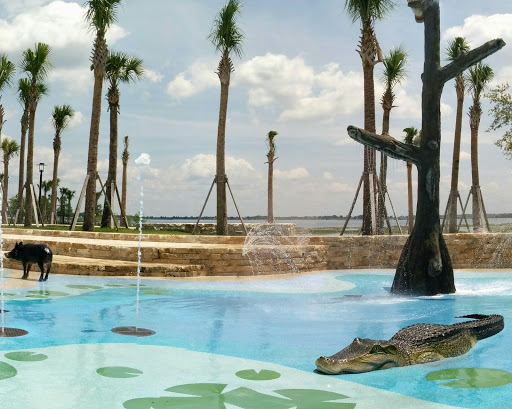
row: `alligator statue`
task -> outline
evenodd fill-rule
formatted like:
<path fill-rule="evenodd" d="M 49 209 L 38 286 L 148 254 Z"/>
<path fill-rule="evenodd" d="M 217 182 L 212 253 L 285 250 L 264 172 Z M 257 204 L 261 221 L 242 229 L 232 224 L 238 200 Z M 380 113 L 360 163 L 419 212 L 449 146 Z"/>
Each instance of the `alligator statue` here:
<path fill-rule="evenodd" d="M 502 315 L 487 315 L 473 314 L 457 318 L 469 318 L 474 320 L 450 325 L 420 324 L 413 325 L 400 330 L 388 341 L 356 338 L 349 346 L 332 356 L 318 358 L 315 363 L 318 371 L 327 374 L 343 374 L 362 373 L 371 371 L 431 362 L 462 355 L 469 351 L 477 341 L 497 334 L 504 328 L 504 320 Z"/>

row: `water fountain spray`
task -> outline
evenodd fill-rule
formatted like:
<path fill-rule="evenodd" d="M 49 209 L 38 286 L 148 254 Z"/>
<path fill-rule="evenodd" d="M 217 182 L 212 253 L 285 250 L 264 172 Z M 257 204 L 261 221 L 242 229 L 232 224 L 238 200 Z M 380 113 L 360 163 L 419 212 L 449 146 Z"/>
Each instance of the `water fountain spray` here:
<path fill-rule="evenodd" d="M 141 254 L 142 233 L 143 208 L 144 186 L 144 172 L 150 163 L 150 154 L 142 153 L 135 161 L 136 165 L 138 165 L 141 171 L 140 174 L 141 187 L 140 194 L 139 223 L 138 259 L 137 270 L 137 279 L 136 302 L 136 314 L 135 327 L 120 327 L 112 329 L 113 332 L 118 334 L 132 336 L 141 337 L 154 335 L 156 333 L 150 329 L 139 328 L 138 324 L 139 318 L 139 308 L 140 286 L 141 259 L 142 253 Z"/>

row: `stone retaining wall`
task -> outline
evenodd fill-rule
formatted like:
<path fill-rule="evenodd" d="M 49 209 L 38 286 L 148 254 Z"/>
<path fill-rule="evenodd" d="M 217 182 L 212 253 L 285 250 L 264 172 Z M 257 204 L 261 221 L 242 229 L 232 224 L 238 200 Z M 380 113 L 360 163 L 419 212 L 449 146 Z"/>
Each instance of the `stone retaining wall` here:
<path fill-rule="evenodd" d="M 161 223 L 155 224 L 147 223 L 143 223 L 143 230 L 168 231 L 177 231 L 191 234 L 194 231 L 195 223 Z M 216 223 L 199 223 L 195 232 L 198 235 L 216 235 Z M 228 223 L 228 234 L 231 236 L 245 236 L 245 232 L 241 223 Z M 294 236 L 296 233 L 296 229 L 295 224 L 289 223 L 274 223 L 281 228 L 283 235 L 290 236 Z M 244 223 L 248 232 L 262 223 Z"/>
<path fill-rule="evenodd" d="M 271 250 L 280 250 L 264 258 L 263 262 L 258 268 L 258 273 L 263 274 L 290 272 L 290 265 L 295 264 L 300 271 L 356 269 L 392 269 L 396 267 L 407 236 L 383 236 L 311 237 L 305 244 L 302 238 L 298 241 L 292 237 L 280 237 L 281 245 L 256 246 L 254 251 L 262 253 Z M 152 263 L 164 266 L 174 265 L 183 266 L 199 266 L 205 275 L 250 275 L 254 273 L 254 267 L 248 255 L 244 255 L 244 237 L 143 235 L 142 263 Z M 97 241 L 76 240 L 76 237 L 94 239 L 98 233 L 41 231 L 33 231 L 33 235 L 42 236 L 48 238 L 36 237 L 28 239 L 30 230 L 23 230 L 23 242 L 46 242 L 56 255 L 118 261 L 137 261 L 138 244 L 136 240 L 137 235 L 118 235 L 115 240 L 104 240 L 109 236 L 101 233 Z M 507 269 L 512 271 L 512 234 L 447 234 L 445 238 L 451 255 L 454 268 L 461 269 Z M 17 239 L 13 233 L 22 231 L 5 229 L 10 234 L 4 237 L 4 250 L 10 250 Z"/>

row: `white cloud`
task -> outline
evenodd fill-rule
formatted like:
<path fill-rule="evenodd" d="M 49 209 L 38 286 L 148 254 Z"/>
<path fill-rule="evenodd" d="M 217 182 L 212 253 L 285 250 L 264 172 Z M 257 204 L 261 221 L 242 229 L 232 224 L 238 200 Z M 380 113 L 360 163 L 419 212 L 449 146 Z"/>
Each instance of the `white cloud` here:
<path fill-rule="evenodd" d="M 150 81 L 154 83 L 158 83 L 162 81 L 163 80 L 163 76 L 161 73 L 147 69 L 145 71 L 145 77 L 147 77 Z"/>
<path fill-rule="evenodd" d="M 49 79 L 50 82 L 63 81 L 66 86 L 66 95 L 71 96 L 80 95 L 86 93 L 88 89 L 93 88 L 94 80 L 93 74 L 88 67 L 80 67 L 78 68 L 61 68 L 55 69 L 50 72 Z"/>
<path fill-rule="evenodd" d="M 298 168 L 286 171 L 282 171 L 277 169 L 274 172 L 274 177 L 278 180 L 298 180 L 305 179 L 309 177 L 310 177 L 310 173 L 305 168 L 301 167 L 302 168 Z"/>
<path fill-rule="evenodd" d="M 84 19 L 85 9 L 76 3 L 68 3 L 61 1 L 54 1 L 49 4 L 39 7 L 30 8 L 15 17 L 12 21 L 0 20 L 0 36 L 3 40 L 0 46 L 1 50 L 8 53 L 15 52 L 31 47 L 38 42 L 48 43 L 54 49 L 68 49 L 73 52 L 76 47 L 84 48 L 90 52 L 93 40 L 93 33 L 88 29 Z M 115 24 L 107 31 L 107 42 L 114 43 L 127 35 L 127 31 Z"/>
<path fill-rule="evenodd" d="M 465 151 L 461 151 L 460 154 L 460 160 L 469 161 L 471 158 L 471 154 Z"/>
<path fill-rule="evenodd" d="M 323 178 L 326 180 L 333 180 L 334 178 L 335 177 L 331 174 L 333 173 L 328 172 L 324 172 L 323 174 Z"/>
<path fill-rule="evenodd" d="M 199 93 L 210 87 L 218 86 L 219 82 L 218 77 L 212 69 L 213 65 L 197 62 L 189 67 L 186 71 L 180 73 L 168 84 L 167 91 L 170 96 L 176 99 L 190 97 Z"/>
<path fill-rule="evenodd" d="M 14 0 L 16 1 L 10 0 L 1 0 L 0 3 L 10 13 L 18 13 L 27 10 L 35 8 L 51 2 L 51 0 Z"/>
<path fill-rule="evenodd" d="M 458 36 L 464 37 L 469 41 L 472 48 L 475 48 L 488 41 L 497 38 L 502 38 L 506 40 L 512 38 L 512 14 L 495 14 L 490 16 L 476 15 L 470 16 L 464 20 L 464 25 L 450 28 L 444 33 L 443 38 L 445 40 L 454 38 Z"/>
<path fill-rule="evenodd" d="M 216 156 L 211 154 L 199 154 L 191 158 L 186 159 L 182 165 L 178 167 L 171 167 L 169 171 L 178 181 L 192 181 L 198 179 L 209 178 L 213 178 L 216 172 Z M 244 159 L 238 159 L 228 156 L 226 158 L 226 173 L 228 176 L 233 175 L 246 174 L 254 172 L 254 168 L 249 162 Z M 164 177 L 169 178 L 168 173 Z"/>

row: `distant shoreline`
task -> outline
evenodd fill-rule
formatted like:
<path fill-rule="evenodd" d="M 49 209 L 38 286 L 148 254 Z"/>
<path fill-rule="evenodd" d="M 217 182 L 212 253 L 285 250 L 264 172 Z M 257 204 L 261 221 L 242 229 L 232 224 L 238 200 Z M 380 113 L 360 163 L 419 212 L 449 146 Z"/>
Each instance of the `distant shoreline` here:
<path fill-rule="evenodd" d="M 275 220 L 346 220 L 345 216 L 332 215 L 330 216 L 286 216 L 274 217 Z M 197 221 L 198 216 L 144 216 L 144 220 L 152 220 L 156 219 L 161 220 L 190 220 Z M 512 213 L 498 213 L 496 214 L 488 214 L 487 218 L 512 218 Z M 258 216 L 243 216 L 243 220 L 267 220 L 266 216 L 256 215 Z M 216 220 L 216 216 L 202 216 L 200 220 Z M 360 215 L 355 216 L 351 216 L 351 219 L 360 220 L 364 216 Z M 396 216 L 400 220 L 406 220 L 408 216 Z M 239 217 L 228 217 L 228 220 L 239 220 Z M 472 218 L 471 214 L 467 214 L 466 218 L 470 219 Z M 459 220 L 462 215 L 458 215 Z M 440 214 L 440 218 L 444 217 Z"/>

